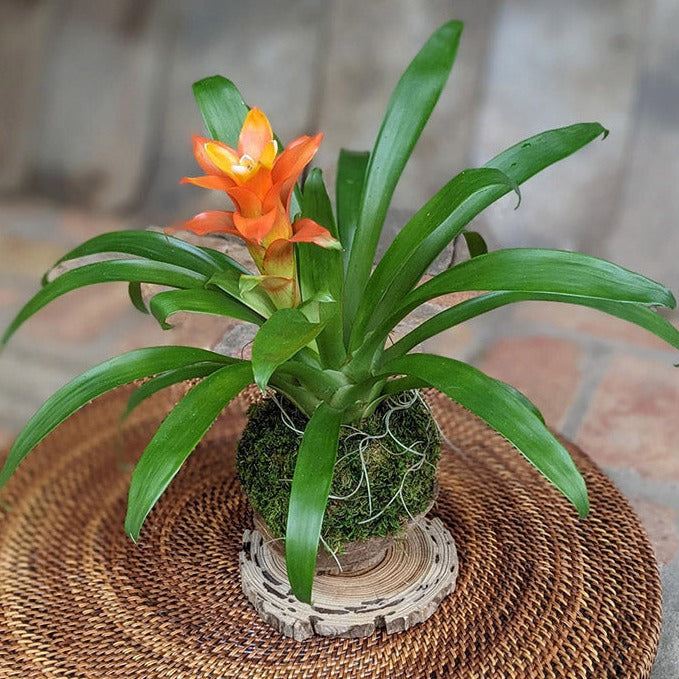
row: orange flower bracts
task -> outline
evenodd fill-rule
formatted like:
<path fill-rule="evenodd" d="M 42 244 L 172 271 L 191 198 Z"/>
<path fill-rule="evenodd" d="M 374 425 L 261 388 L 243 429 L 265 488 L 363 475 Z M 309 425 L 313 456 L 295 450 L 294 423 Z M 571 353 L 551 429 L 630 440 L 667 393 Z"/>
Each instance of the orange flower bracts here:
<path fill-rule="evenodd" d="M 206 174 L 199 177 L 185 177 L 180 181 L 205 188 L 225 191 L 234 204 L 234 211 L 206 211 L 183 224 L 183 228 L 199 235 L 221 233 L 234 235 L 244 240 L 261 276 L 245 277 L 248 287 L 261 284 L 278 308 L 297 306 L 300 300 L 293 243 L 314 243 L 320 247 L 340 249 L 340 244 L 327 229 L 310 219 L 300 219 L 292 224 L 289 215 L 290 201 L 295 184 L 303 169 L 312 159 L 321 143 L 322 134 L 298 137 L 280 153 L 266 114 L 254 107 L 247 114 L 239 137 L 237 150 L 221 142 L 198 136 L 193 137 L 193 150 L 197 161 Z"/>

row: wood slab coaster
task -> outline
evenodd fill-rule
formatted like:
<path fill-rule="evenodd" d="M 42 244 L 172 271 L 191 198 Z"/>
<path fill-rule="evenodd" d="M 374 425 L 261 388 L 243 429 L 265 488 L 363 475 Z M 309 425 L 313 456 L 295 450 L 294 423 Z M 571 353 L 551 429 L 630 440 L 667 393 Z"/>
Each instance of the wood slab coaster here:
<path fill-rule="evenodd" d="M 377 629 L 384 628 L 388 634 L 404 631 L 430 617 L 444 598 L 454 590 L 459 568 L 457 554 L 452 536 L 438 518 L 431 519 L 424 517 L 413 524 L 402 539 L 389 547 L 383 559 L 376 565 L 366 570 L 338 575 L 317 575 L 314 581 L 312 606 L 298 601 L 290 591 L 284 559 L 276 550 L 271 549 L 258 530 L 245 530 L 240 555 L 241 583 L 245 594 L 262 618 L 280 632 L 298 641 L 303 641 L 314 636 L 357 638 L 373 634 Z"/>

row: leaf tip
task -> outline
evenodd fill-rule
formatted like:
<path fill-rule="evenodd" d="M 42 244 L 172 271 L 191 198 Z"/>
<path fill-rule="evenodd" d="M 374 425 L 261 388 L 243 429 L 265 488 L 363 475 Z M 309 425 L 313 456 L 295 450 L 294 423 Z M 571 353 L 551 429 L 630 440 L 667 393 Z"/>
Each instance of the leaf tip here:
<path fill-rule="evenodd" d="M 10 339 L 14 333 L 15 329 L 14 324 L 11 324 L 5 331 L 0 338 L 0 353 L 7 344 Z"/>
<path fill-rule="evenodd" d="M 461 34 L 464 29 L 464 22 L 460 20 L 450 20 L 442 26 L 440 30 L 445 31 L 450 31 L 456 34 Z"/>
<path fill-rule="evenodd" d="M 519 185 L 515 182 L 514 189 L 515 194 L 516 192 L 517 198 L 517 202 L 514 208 L 516 210 L 518 209 L 521 204 L 522 200 L 522 196 L 521 191 Z"/>
<path fill-rule="evenodd" d="M 137 525 L 133 523 L 132 519 L 128 516 L 125 522 L 125 532 L 130 539 L 131 539 L 133 543 L 138 544 L 141 527 L 141 525 Z"/>
<path fill-rule="evenodd" d="M 590 506 L 588 492 L 583 478 L 582 483 L 582 488 L 573 502 L 578 513 L 580 519 L 586 519 L 590 512 Z"/>
<path fill-rule="evenodd" d="M 231 82 L 226 78 L 219 74 L 213 74 L 215 75 L 205 77 L 197 81 L 192 84 L 192 89 L 194 94 L 201 89 L 207 85 L 220 81 L 224 81 Z"/>

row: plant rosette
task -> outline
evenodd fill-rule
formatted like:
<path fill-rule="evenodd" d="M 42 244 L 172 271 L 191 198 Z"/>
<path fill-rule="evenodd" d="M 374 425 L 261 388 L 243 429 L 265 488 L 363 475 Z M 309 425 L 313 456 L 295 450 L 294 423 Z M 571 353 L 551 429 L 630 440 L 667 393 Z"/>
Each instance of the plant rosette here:
<path fill-rule="evenodd" d="M 233 209 L 201 213 L 180 227 L 187 231 L 242 239 L 256 267 L 248 270 L 221 251 L 191 244 L 165 233 L 130 231 L 101 234 L 70 251 L 44 279 L 41 290 L 22 308 L 3 336 L 5 343 L 20 325 L 49 302 L 74 289 L 103 282 L 128 281 L 131 301 L 167 329 L 170 316 L 179 311 L 229 316 L 258 327 L 249 361 L 191 347 L 163 346 L 132 351 L 99 364 L 59 390 L 37 412 L 16 439 L 0 476 L 3 485 L 28 453 L 66 418 L 96 397 L 123 384 L 145 379 L 130 399 L 128 411 L 159 390 L 192 379 L 192 385 L 161 424 L 133 470 L 124 529 L 136 542 L 148 513 L 225 406 L 251 383 L 273 395 L 255 408 L 237 454 L 240 476 L 253 504 L 284 548 L 285 573 L 293 596 L 310 605 L 319 547 L 340 560 L 348 542 L 402 533 L 410 518 L 425 511 L 433 498 L 439 436 L 418 390 L 432 387 L 469 410 L 502 435 L 568 499 L 582 518 L 590 511 L 585 482 L 565 448 L 547 428 L 537 408 L 518 391 L 463 362 L 414 350 L 423 342 L 441 332 L 496 308 L 529 299 L 584 305 L 641 326 L 678 348 L 679 332 L 655 308 L 676 306 L 672 293 L 661 284 L 599 258 L 562 250 L 508 249 L 489 252 L 481 236 L 467 228 L 474 216 L 539 172 L 607 133 L 599 123 L 581 123 L 543 132 L 515 144 L 480 167 L 464 170 L 452 178 L 404 224 L 375 267 L 373 262 L 385 217 L 400 175 L 448 77 L 463 27 L 455 20 L 437 29 L 410 63 L 395 88 L 372 150 L 339 152 L 334 210 L 319 168 L 299 180 L 321 143 L 322 135 L 303 136 L 282 147 L 261 110 L 247 107 L 234 83 L 219 75 L 196 82 L 193 92 L 210 136 L 194 138 L 194 154 L 204 174 L 181 181 L 227 194 Z M 422 323 L 392 343 L 393 329 L 422 304 L 445 294 L 476 291 Z M 471 257 L 422 282 L 431 263 L 458 236 L 466 239 Z M 164 286 L 146 302 L 141 295 L 142 283 Z"/>

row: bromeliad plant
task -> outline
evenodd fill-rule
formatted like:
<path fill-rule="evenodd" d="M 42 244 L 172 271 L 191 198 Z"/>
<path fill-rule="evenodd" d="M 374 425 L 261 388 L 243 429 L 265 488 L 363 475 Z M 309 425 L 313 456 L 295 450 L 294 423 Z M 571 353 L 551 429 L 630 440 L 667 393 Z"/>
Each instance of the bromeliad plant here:
<path fill-rule="evenodd" d="M 342 151 L 339 156 L 334 213 L 320 170 L 312 170 L 301 189 L 296 182 L 321 143 L 321 136 L 301 137 L 281 150 L 263 112 L 247 107 L 233 83 L 219 75 L 195 83 L 194 93 L 211 138 L 195 137 L 194 153 L 205 175 L 183 181 L 227 193 L 234 210 L 205 212 L 183 227 L 199 234 L 226 234 L 243 238 L 259 272 L 253 273 L 217 250 L 195 246 L 168 235 L 145 231 L 114 232 L 91 239 L 62 258 L 59 263 L 102 253 L 118 253 L 114 259 L 85 263 L 43 281 L 43 287 L 20 312 L 3 337 L 5 342 L 26 319 L 57 297 L 79 287 L 109 281 L 128 281 L 133 304 L 156 317 L 164 328 L 174 312 L 185 311 L 229 316 L 259 326 L 249 362 L 192 347 L 155 347 L 130 352 L 96 366 L 61 389 L 42 406 L 16 440 L 0 476 L 3 485 L 31 449 L 68 416 L 99 395 L 134 380 L 151 377 L 134 393 L 130 408 L 161 388 L 192 378 L 201 378 L 167 416 L 141 457 L 132 476 L 125 529 L 136 540 L 147 514 L 224 407 L 250 383 L 277 391 L 309 417 L 299 447 L 289 501 L 285 547 L 289 579 L 297 598 L 310 601 L 319 538 L 335 464 L 341 425 L 360 423 L 391 395 L 421 387 L 434 387 L 476 414 L 511 442 L 584 516 L 589 512 L 586 485 L 565 449 L 547 429 L 537 409 L 517 391 L 462 362 L 411 350 L 436 334 L 493 309 L 522 300 L 547 300 L 588 306 L 639 325 L 679 348 L 679 332 L 652 309 L 656 306 L 675 307 L 674 297 L 663 285 L 589 255 L 555 250 L 513 249 L 488 252 L 479 235 L 466 230 L 471 218 L 543 169 L 607 133 L 599 123 L 584 123 L 547 131 L 516 144 L 478 168 L 465 170 L 451 179 L 403 227 L 373 271 L 373 262 L 385 215 L 402 170 L 440 94 L 453 63 L 462 29 L 460 22 L 450 22 L 435 32 L 410 64 L 395 89 L 372 151 Z M 389 334 L 410 312 L 431 299 L 459 291 L 483 291 L 440 312 L 390 345 Z M 473 257 L 420 284 L 429 266 L 454 238 L 466 236 Z M 143 282 L 172 288 L 154 295 L 146 309 L 139 289 Z"/>

